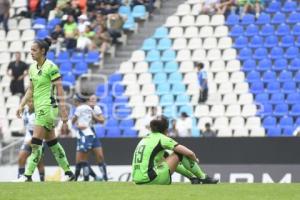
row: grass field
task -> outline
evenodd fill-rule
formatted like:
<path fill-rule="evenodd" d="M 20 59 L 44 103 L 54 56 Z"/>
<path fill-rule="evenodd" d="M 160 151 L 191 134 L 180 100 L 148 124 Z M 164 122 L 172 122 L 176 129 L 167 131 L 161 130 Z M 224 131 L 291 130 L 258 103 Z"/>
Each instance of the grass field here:
<path fill-rule="evenodd" d="M 86 183 L 82 182 L 63 183 L 53 182 L 47 183 L 0 183 L 0 200 L 36 200 L 34 199 L 43 200 L 95 200 L 132 200 L 169 200 L 173 199 L 188 200 L 254 200 L 300 200 L 300 184 L 229 184 L 207 185 L 175 184 L 168 186 L 162 186 L 148 185 L 138 186 L 131 183 L 123 183 L 111 182 L 107 183 L 95 182 L 90 182 Z"/>

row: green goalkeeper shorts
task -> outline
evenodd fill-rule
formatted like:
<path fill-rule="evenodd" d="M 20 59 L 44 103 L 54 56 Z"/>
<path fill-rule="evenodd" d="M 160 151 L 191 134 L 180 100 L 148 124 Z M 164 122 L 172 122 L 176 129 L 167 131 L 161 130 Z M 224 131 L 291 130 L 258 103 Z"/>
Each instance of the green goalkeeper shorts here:
<path fill-rule="evenodd" d="M 35 125 L 41 126 L 43 127 L 49 131 L 53 129 L 56 125 L 58 118 L 58 107 L 46 106 L 39 108 L 35 110 Z"/>
<path fill-rule="evenodd" d="M 167 163 L 165 162 L 164 162 L 159 165 L 154 167 L 154 171 L 156 172 L 157 176 L 155 179 L 148 183 L 146 184 L 152 184 L 163 185 L 167 185 L 171 184 L 171 175 L 169 167 Z"/>

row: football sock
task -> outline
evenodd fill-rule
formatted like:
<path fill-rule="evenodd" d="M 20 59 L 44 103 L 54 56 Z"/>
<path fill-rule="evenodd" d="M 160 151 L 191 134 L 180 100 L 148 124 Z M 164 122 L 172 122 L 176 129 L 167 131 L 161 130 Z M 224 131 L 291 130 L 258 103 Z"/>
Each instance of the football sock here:
<path fill-rule="evenodd" d="M 181 163 L 182 163 L 184 167 L 192 173 L 198 178 L 203 179 L 207 176 L 206 175 L 201 169 L 197 162 L 196 162 L 185 156 L 183 156 L 182 159 Z"/>
<path fill-rule="evenodd" d="M 82 170 L 83 168 L 83 173 L 84 181 L 89 181 L 89 176 L 90 172 L 89 165 L 87 162 L 81 162 Z"/>
<path fill-rule="evenodd" d="M 78 177 L 79 177 L 82 166 L 81 167 L 81 162 L 77 163 L 76 162 L 75 171 L 75 179 L 77 182 Z"/>
<path fill-rule="evenodd" d="M 37 138 L 32 138 L 31 145 L 32 151 L 30 155 L 27 160 L 27 165 L 25 170 L 25 174 L 27 177 L 31 177 L 34 171 L 42 156 L 42 140 L 41 140 Z"/>
<path fill-rule="evenodd" d="M 193 173 L 192 173 L 183 166 L 182 163 L 179 163 L 175 171 L 180 174 L 188 178 L 190 178 L 194 177 Z"/>
<path fill-rule="evenodd" d="M 95 173 L 89 164 L 89 175 L 93 177 L 94 178 L 96 178 L 96 174 Z"/>
<path fill-rule="evenodd" d="M 105 162 L 102 162 L 98 164 L 100 170 L 103 176 L 103 178 L 106 182 L 108 180 L 106 166 Z"/>
<path fill-rule="evenodd" d="M 47 143 L 47 144 L 50 148 L 56 160 L 59 165 L 64 171 L 64 172 L 71 171 L 70 168 L 65 152 L 62 146 L 58 143 L 57 139 L 55 139 L 48 142 Z"/>
<path fill-rule="evenodd" d="M 22 175 L 23 175 L 25 171 L 25 167 L 20 167 L 18 170 L 18 178 Z"/>
<path fill-rule="evenodd" d="M 45 180 L 45 173 L 43 172 L 39 172 L 40 180 L 42 182 L 46 181 Z"/>

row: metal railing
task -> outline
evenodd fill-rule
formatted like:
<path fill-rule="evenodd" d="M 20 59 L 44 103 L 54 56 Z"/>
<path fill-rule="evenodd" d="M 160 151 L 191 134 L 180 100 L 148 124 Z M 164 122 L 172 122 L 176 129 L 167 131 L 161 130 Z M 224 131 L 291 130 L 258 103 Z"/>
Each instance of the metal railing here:
<path fill-rule="evenodd" d="M 9 165 L 16 164 L 18 160 L 18 154 L 21 146 L 23 142 L 23 138 L 21 138 L 14 141 L 8 145 L 2 148 L 2 150 L 0 147 L 0 165 Z"/>

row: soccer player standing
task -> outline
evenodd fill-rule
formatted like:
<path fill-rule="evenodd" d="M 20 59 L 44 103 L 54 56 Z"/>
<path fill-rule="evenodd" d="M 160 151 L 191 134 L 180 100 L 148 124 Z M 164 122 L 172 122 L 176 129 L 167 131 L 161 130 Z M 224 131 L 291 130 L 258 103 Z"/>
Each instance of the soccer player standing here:
<path fill-rule="evenodd" d="M 43 40 L 36 40 L 31 47 L 31 52 L 32 58 L 37 62 L 30 66 L 29 71 L 30 83 L 25 95 L 22 99 L 21 103 L 17 111 L 17 117 L 21 118 L 25 106 L 28 101 L 33 98 L 36 117 L 33 135 L 31 142 L 32 153 L 27 160 L 27 164 L 24 175 L 19 178 L 18 181 L 23 182 L 28 181 L 32 181 L 31 177 L 42 156 L 42 143 L 44 139 L 54 155 L 54 156 L 60 167 L 64 170 L 65 174 L 64 181 L 71 181 L 75 178 L 71 170 L 64 150 L 57 139 L 54 131 L 55 123 L 57 119 L 59 111 L 58 107 L 60 107 L 60 113 L 63 123 L 67 123 L 68 119 L 68 115 L 63 97 L 64 93 L 61 80 L 61 75 L 57 66 L 51 61 L 46 58 L 47 51 L 48 51 L 51 44 L 51 39 L 47 38 Z"/>
<path fill-rule="evenodd" d="M 171 184 L 171 176 L 175 171 L 190 179 L 192 184 L 196 184 L 217 183 L 218 181 L 206 175 L 201 169 L 198 164 L 198 159 L 193 151 L 184 146 L 179 144 L 171 138 L 166 136 L 168 128 L 168 120 L 164 117 L 157 117 L 150 122 L 151 133 L 139 142 L 135 150 L 132 165 L 133 170 L 132 174 L 133 180 L 136 184 L 157 184 L 164 185 Z M 170 149 L 173 153 L 169 155 L 165 152 Z"/>

